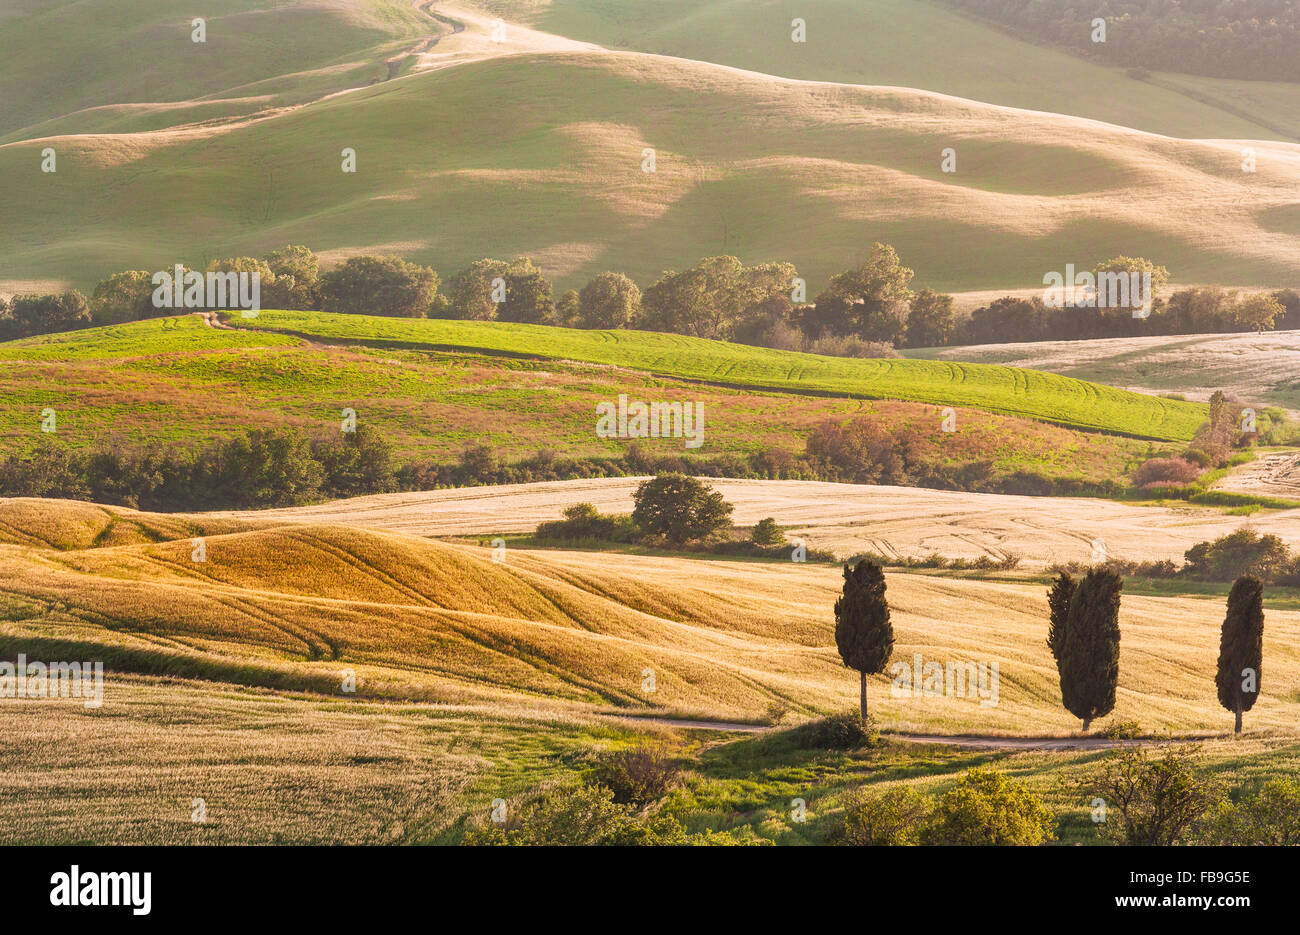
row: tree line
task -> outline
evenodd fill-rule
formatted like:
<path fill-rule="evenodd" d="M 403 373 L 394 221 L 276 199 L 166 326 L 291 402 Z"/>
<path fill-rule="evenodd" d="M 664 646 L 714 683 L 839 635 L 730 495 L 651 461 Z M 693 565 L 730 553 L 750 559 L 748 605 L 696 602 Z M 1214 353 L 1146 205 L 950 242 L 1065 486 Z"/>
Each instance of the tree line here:
<path fill-rule="evenodd" d="M 354 256 L 322 274 L 317 256 L 306 246 L 290 245 L 260 257 L 233 257 L 208 263 L 208 273 L 256 273 L 260 277 L 262 306 L 382 316 L 514 322 L 591 329 L 635 328 L 836 356 L 897 356 L 897 348 L 1300 327 L 1300 293 L 1290 289 L 1252 295 L 1213 287 L 1187 288 L 1156 299 L 1138 316 L 1131 304 L 1108 308 L 1054 307 L 1039 297 L 1005 296 L 962 316 L 955 311 L 953 296 L 928 289 L 913 290 L 914 273 L 888 244 L 875 243 L 862 263 L 833 277 L 810 301 L 807 286 L 792 262 L 773 262 L 747 266 L 732 256 L 707 257 L 685 271 L 666 271 L 644 290 L 625 274 L 607 271 L 556 297 L 551 281 L 527 258 L 477 260 L 444 281 L 436 270 L 393 256 Z M 105 278 L 88 297 L 76 291 L 53 294 L 21 294 L 0 302 L 0 340 L 176 314 L 172 308 L 155 306 L 153 273 L 130 269 Z M 1144 258 L 1120 256 L 1098 265 L 1091 275 L 1149 273 L 1156 292 L 1168 281 L 1168 271 Z"/>
<path fill-rule="evenodd" d="M 1104 0 L 1081 5 L 1074 0 L 945 0 L 948 4 L 995 22 L 1032 41 L 1046 41 L 1109 64 L 1215 77 L 1300 82 L 1300 62 L 1294 52 L 1300 42 L 1300 27 L 1292 0 Z M 1105 41 L 1093 42 L 1094 18 L 1106 19 Z"/>

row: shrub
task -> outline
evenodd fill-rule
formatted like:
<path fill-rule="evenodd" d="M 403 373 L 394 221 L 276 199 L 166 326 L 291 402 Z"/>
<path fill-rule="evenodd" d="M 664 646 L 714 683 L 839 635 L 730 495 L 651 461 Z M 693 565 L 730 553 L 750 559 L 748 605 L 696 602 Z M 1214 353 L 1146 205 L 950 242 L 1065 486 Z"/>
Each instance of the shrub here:
<path fill-rule="evenodd" d="M 543 523 L 537 527 L 536 536 L 542 539 L 616 541 L 627 541 L 633 532 L 629 517 L 600 514 L 594 505 L 584 502 L 569 507 L 564 510 L 562 520 Z"/>
<path fill-rule="evenodd" d="M 1261 536 L 1249 528 L 1243 528 L 1210 542 L 1197 543 L 1185 553 L 1186 566 L 1185 573 L 1192 577 L 1221 581 L 1233 580 L 1246 575 L 1255 577 L 1266 583 L 1274 583 L 1292 571 L 1292 558 L 1283 541 L 1277 536 L 1270 534 Z"/>
<path fill-rule="evenodd" d="M 1136 740 L 1141 736 L 1142 730 L 1139 722 L 1132 720 L 1113 720 L 1105 725 L 1097 732 L 1096 736 L 1109 739 L 1126 740 Z"/>
<path fill-rule="evenodd" d="M 319 278 L 319 292 L 324 310 L 328 312 L 422 318 L 427 316 L 439 286 L 439 275 L 430 268 L 419 266 L 396 257 L 376 256 L 355 256 Z"/>
<path fill-rule="evenodd" d="M 751 539 L 755 544 L 766 547 L 783 545 L 786 541 L 785 533 L 776 523 L 773 517 L 761 519 L 751 532 Z"/>
<path fill-rule="evenodd" d="M 1009 778 L 1002 772 L 984 767 L 976 767 L 969 770 L 938 802 L 932 819 L 922 834 L 923 842 L 933 844 L 1036 846 L 1055 837 L 1056 819 L 1039 798 L 1021 783 Z"/>
<path fill-rule="evenodd" d="M 596 784 L 607 788 L 611 791 L 614 801 L 620 804 L 644 807 L 660 800 L 680 782 L 681 766 L 671 749 L 661 744 L 643 744 L 633 749 L 606 754 L 598 758 L 591 780 Z"/>
<path fill-rule="evenodd" d="M 850 358 L 896 358 L 902 356 L 891 342 L 866 340 L 853 335 L 831 335 L 822 336 L 806 342 L 804 348 L 807 352 L 824 356 L 832 356 Z"/>
<path fill-rule="evenodd" d="M 1158 486 L 1174 486 L 1192 483 L 1202 474 L 1202 467 L 1184 458 L 1159 458 L 1151 459 L 1142 464 L 1133 475 L 1133 486 L 1140 488 L 1148 488 Z"/>
<path fill-rule="evenodd" d="M 924 827 L 934 807 L 933 799 L 904 786 L 898 786 L 876 793 L 860 789 L 851 791 L 845 798 L 845 814 L 840 834 L 843 843 L 856 846 L 906 846 L 919 844 Z"/>
<path fill-rule="evenodd" d="M 1083 782 L 1082 790 L 1087 798 L 1100 797 L 1106 804 L 1107 819 L 1098 826 L 1103 834 L 1131 845 L 1171 845 L 1183 842 L 1198 818 L 1221 799 L 1217 785 L 1195 773 L 1194 762 L 1200 748 L 1196 745 L 1168 744 L 1159 756 L 1153 756 L 1145 745 L 1133 745 L 1111 752 L 1096 775 Z M 1113 811 L 1121 815 L 1118 823 L 1109 817 Z"/>
<path fill-rule="evenodd" d="M 1286 846 L 1300 845 L 1300 783 L 1292 777 L 1269 780 L 1256 793 L 1242 796 L 1235 802 L 1225 799 L 1211 809 L 1198 836 L 1198 843 L 1221 845 Z"/>
<path fill-rule="evenodd" d="M 730 835 L 708 832 L 689 835 L 675 818 L 665 815 L 638 816 L 632 806 L 617 803 L 610 789 L 598 785 L 561 786 L 551 790 L 520 810 L 519 814 L 502 825 L 490 824 L 470 829 L 462 841 L 468 845 L 556 846 L 666 846 L 738 844 Z"/>
<path fill-rule="evenodd" d="M 874 721 L 868 719 L 864 722 L 859 711 L 845 711 L 802 725 L 796 729 L 796 736 L 801 743 L 816 749 L 833 749 L 840 750 L 855 749 L 877 743 L 879 738 Z"/>

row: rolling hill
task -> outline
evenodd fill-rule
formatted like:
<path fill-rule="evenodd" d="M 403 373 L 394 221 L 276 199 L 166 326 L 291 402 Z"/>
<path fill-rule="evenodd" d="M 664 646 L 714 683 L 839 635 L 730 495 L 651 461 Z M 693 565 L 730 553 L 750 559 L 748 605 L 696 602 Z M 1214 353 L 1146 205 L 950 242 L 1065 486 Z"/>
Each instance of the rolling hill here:
<path fill-rule="evenodd" d="M 605 269 L 623 270 L 645 286 L 664 269 L 685 267 L 705 255 L 731 253 L 749 262 L 790 259 L 816 292 L 828 277 L 861 261 L 876 239 L 894 243 L 921 285 L 950 290 L 1030 286 L 1070 262 L 1079 267 L 1119 254 L 1150 256 L 1169 267 L 1176 279 L 1285 286 L 1300 268 L 1300 231 L 1295 210 L 1300 147 L 1258 142 L 1258 173 L 1242 174 L 1240 142 L 1176 140 L 1081 119 L 996 107 L 925 91 L 806 82 L 638 53 L 561 51 L 509 54 L 414 74 L 252 122 L 151 133 L 59 137 L 57 173 L 40 173 L 42 140 L 0 145 L 0 197 L 9 207 L 0 237 L 5 283 L 69 281 L 86 288 L 111 271 L 266 252 L 289 241 L 309 244 L 330 261 L 361 252 L 388 252 L 429 263 L 447 275 L 483 255 L 529 255 L 565 289 Z M 951 146 L 959 154 L 956 174 L 941 172 L 941 152 Z M 357 150 L 357 172 L 341 172 L 342 149 Z M 645 148 L 657 150 L 655 173 L 641 171 Z"/>
<path fill-rule="evenodd" d="M 856 692 L 834 649 L 829 609 L 840 586 L 837 567 L 514 550 L 495 563 L 488 550 L 424 540 L 400 534 L 326 524 L 300 524 L 207 536 L 205 562 L 193 561 L 191 539 L 66 551 L 5 544 L 0 596 L 4 608 L 0 647 L 68 653 L 57 658 L 103 658 L 112 672 L 189 675 L 237 684 L 295 689 L 344 698 L 342 671 L 357 672 L 357 701 L 369 698 L 526 707 L 531 697 L 590 716 L 601 711 L 648 712 L 687 717 L 757 719 L 776 702 L 803 714 L 850 705 Z M 1001 685 L 996 706 L 961 697 L 892 697 L 882 676 L 873 685 L 877 714 L 893 729 L 1008 732 L 1074 729 L 1075 720 L 1056 703 L 1054 665 L 1044 642 L 1046 603 L 1039 585 L 891 574 L 889 590 L 897 638 L 896 657 L 999 662 Z M 1119 716 L 1139 717 L 1147 728 L 1216 729 L 1224 722 L 1209 680 L 1223 611 L 1218 600 L 1129 597 L 1124 604 Z M 1272 688 L 1250 713 L 1255 727 L 1293 728 L 1300 671 L 1300 613 L 1273 610 L 1264 640 Z M 643 689 L 647 667 L 655 672 L 654 691 Z M 65 504 L 46 500 L 44 509 L 56 514 Z M 7 501 L 0 513 L 18 524 Z"/>
<path fill-rule="evenodd" d="M 200 9 L 186 10 L 148 0 L 75 1 L 40 0 L 0 10 L 0 84 L 6 88 L 6 105 L 0 113 L 0 142 L 88 132 L 116 132 L 159 129 L 186 123 L 228 120 L 309 101 L 351 87 L 364 86 L 388 74 L 383 60 L 437 29 L 437 24 L 402 0 L 288 0 L 207 0 Z M 205 19 L 206 41 L 193 42 L 193 18 Z"/>
<path fill-rule="evenodd" d="M 500 797 L 516 803 L 542 784 L 573 779 L 598 751 L 665 739 L 692 757 L 692 826 L 733 828 L 785 843 L 820 841 L 848 790 L 868 782 L 944 788 L 969 765 L 993 763 L 1026 781 L 1053 804 L 1081 844 L 1092 828 L 1061 780 L 1078 779 L 1097 754 L 944 749 L 893 743 L 859 754 L 803 748 L 786 732 L 720 745 L 704 731 L 685 744 L 665 717 L 769 721 L 846 708 L 856 698 L 856 679 L 838 662 L 829 610 L 840 584 L 836 567 L 510 549 L 499 563 L 484 549 L 328 522 L 287 523 L 265 514 L 249 517 L 163 516 L 69 502 L 0 500 L 0 654 L 38 659 L 97 659 L 105 661 L 103 704 L 89 709 L 78 699 L 0 701 L 0 727 L 33 743 L 0 749 L 0 820 L 7 843 L 446 843 Z M 888 578 L 898 661 L 998 664 L 998 697 L 918 697 L 892 693 L 888 676 L 871 680 L 871 709 L 885 730 L 939 734 L 1073 733 L 1078 723 L 1060 708 L 1054 665 L 1044 641 L 1047 611 L 1042 584 L 891 573 Z M 1117 719 L 1137 720 L 1144 730 L 1221 734 L 1231 719 L 1215 702 L 1212 675 L 1223 605 L 1219 599 L 1125 596 Z M 1241 738 L 1209 740 L 1207 766 L 1238 783 L 1294 770 L 1300 612 L 1267 608 L 1264 691 Z M 794 795 L 806 795 L 819 818 L 806 829 L 771 821 Z M 206 562 L 192 561 L 195 534 L 205 537 Z"/>
<path fill-rule="evenodd" d="M 490 354 L 520 355 L 621 367 L 670 377 L 741 387 L 866 398 L 915 400 L 941 406 L 961 406 L 1040 419 L 1079 428 L 1107 431 L 1157 440 L 1188 440 L 1205 417 L 1200 407 L 1179 401 L 1138 395 L 1099 385 L 1054 378 L 1034 371 L 892 358 L 854 359 L 828 357 L 724 343 L 680 335 L 633 331 L 593 331 L 487 322 L 400 319 L 307 312 L 276 311 L 236 321 L 242 329 L 304 335 L 315 339 L 414 348 L 470 350 Z"/>
<path fill-rule="evenodd" d="M 1300 411 L 1300 332 L 1282 331 L 1265 333 L 1178 335 L 973 346 L 907 350 L 905 355 L 921 359 L 992 363 L 1035 369 L 1152 393 L 1179 393 L 1191 399 L 1205 400 L 1218 389 L 1245 401 L 1279 406 Z"/>
<path fill-rule="evenodd" d="M 626 393 L 631 399 L 694 401 L 705 413 L 703 456 L 746 455 L 772 448 L 801 452 L 814 425 L 864 414 L 890 430 L 906 428 L 924 448 L 926 461 L 960 464 L 987 459 L 998 476 L 1023 469 L 1055 477 L 1112 480 L 1126 476 L 1139 462 L 1190 438 L 1205 418 L 1205 406 L 1122 391 L 1096 384 L 1006 367 L 904 360 L 828 358 L 649 332 L 601 332 L 520 325 L 266 311 L 236 328 L 210 328 L 195 314 L 0 343 L 0 389 L 9 403 L 0 414 L 0 435 L 9 451 L 25 451 L 46 440 L 73 447 L 181 444 L 287 424 L 315 436 L 337 431 L 342 408 L 353 408 L 360 419 L 381 430 L 399 458 L 422 457 L 453 461 L 471 443 L 486 443 L 505 456 L 521 460 L 544 448 L 564 457 L 620 457 L 628 441 L 595 435 L 596 406 Z M 57 411 L 57 433 L 39 432 L 41 410 Z M 683 451 L 680 439 L 646 440 L 657 452 Z M 943 409 L 952 406 L 957 431 L 943 432 Z"/>
<path fill-rule="evenodd" d="M 1074 115 L 1184 138 L 1298 139 L 1300 132 L 1296 114 L 1300 88 L 1284 83 L 1221 80 L 1159 73 L 1137 81 L 1120 68 L 1103 66 L 1055 48 L 1017 38 L 932 0 L 805 0 L 797 4 L 776 4 L 761 0 L 659 0 L 651 5 L 633 0 L 476 0 L 475 7 L 536 28 L 605 46 L 718 63 L 781 76 L 831 82 L 918 88 L 1011 107 Z M 792 20 L 797 16 L 806 22 L 806 43 L 792 42 Z"/>

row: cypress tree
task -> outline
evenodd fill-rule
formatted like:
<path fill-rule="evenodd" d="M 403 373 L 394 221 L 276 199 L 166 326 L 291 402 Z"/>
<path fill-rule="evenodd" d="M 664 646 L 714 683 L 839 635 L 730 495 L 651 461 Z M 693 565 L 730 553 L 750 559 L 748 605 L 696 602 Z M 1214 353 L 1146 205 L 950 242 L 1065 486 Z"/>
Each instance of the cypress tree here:
<path fill-rule="evenodd" d="M 1114 571 L 1101 567 L 1090 569 L 1078 584 L 1070 601 L 1058 662 L 1063 705 L 1083 722 L 1083 730 L 1087 732 L 1093 719 L 1110 713 L 1114 709 L 1118 677 L 1120 636 L 1118 618 L 1122 580 Z"/>
<path fill-rule="evenodd" d="M 1066 572 L 1062 571 L 1058 575 L 1048 592 L 1048 599 L 1050 615 L 1047 644 L 1059 666 L 1070 602 L 1078 585 L 1077 581 Z"/>
<path fill-rule="evenodd" d="M 1222 629 L 1216 681 L 1219 699 L 1224 708 L 1235 714 L 1235 733 L 1241 733 L 1243 712 L 1250 709 L 1258 698 L 1261 674 L 1263 621 L 1262 582 L 1253 576 L 1242 576 L 1235 581 L 1228 596 L 1226 615 Z"/>
<path fill-rule="evenodd" d="M 862 559 L 854 567 L 845 566 L 843 592 L 834 607 L 836 622 L 835 637 L 838 650 L 845 665 L 859 672 L 861 715 L 864 725 L 867 719 L 866 679 L 868 674 L 883 673 L 892 653 L 894 636 L 885 594 L 886 586 L 881 566 Z"/>

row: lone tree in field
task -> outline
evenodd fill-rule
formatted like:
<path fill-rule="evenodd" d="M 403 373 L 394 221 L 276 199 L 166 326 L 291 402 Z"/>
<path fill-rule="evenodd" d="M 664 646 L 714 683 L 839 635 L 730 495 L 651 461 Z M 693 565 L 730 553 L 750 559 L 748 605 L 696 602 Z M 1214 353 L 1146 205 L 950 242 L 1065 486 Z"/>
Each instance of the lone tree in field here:
<path fill-rule="evenodd" d="M 733 508 L 720 494 L 707 484 L 693 477 L 679 473 L 664 473 L 642 482 L 634 494 L 633 524 L 644 534 L 663 537 L 669 544 L 679 545 L 689 541 L 705 539 L 728 527 Z"/>
<path fill-rule="evenodd" d="M 783 530 L 776 522 L 774 518 L 769 517 L 761 520 L 756 524 L 751 533 L 751 540 L 758 545 L 766 547 L 778 546 L 786 543 L 786 536 Z"/>
<path fill-rule="evenodd" d="M 892 653 L 894 638 L 885 592 L 886 586 L 881 566 L 862 559 L 854 567 L 845 566 L 843 592 L 834 607 L 836 622 L 835 637 L 838 650 L 845 665 L 860 673 L 860 707 L 863 724 L 867 719 L 867 704 L 866 683 L 867 675 L 883 673 Z"/>
<path fill-rule="evenodd" d="M 1250 709 L 1258 698 L 1262 660 L 1262 639 L 1263 627 L 1262 582 L 1253 576 L 1242 576 L 1235 581 L 1228 596 L 1227 611 L 1222 630 L 1216 682 L 1219 699 L 1224 708 L 1235 713 L 1235 733 L 1241 733 L 1243 712 Z"/>
<path fill-rule="evenodd" d="M 1062 571 L 1058 575 L 1048 592 L 1048 599 L 1050 615 L 1047 644 L 1059 666 L 1066 628 L 1066 624 L 1071 600 L 1078 586 L 1078 582 L 1066 572 Z"/>
<path fill-rule="evenodd" d="M 1063 636 L 1059 637 L 1060 645 L 1058 664 L 1063 705 L 1083 722 L 1082 728 L 1086 733 L 1093 719 L 1110 714 L 1115 704 L 1119 665 L 1119 631 L 1118 616 L 1122 578 L 1107 568 L 1092 568 L 1079 582 L 1071 599 Z"/>

